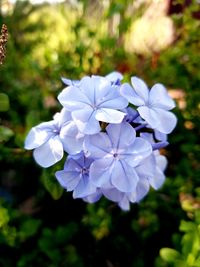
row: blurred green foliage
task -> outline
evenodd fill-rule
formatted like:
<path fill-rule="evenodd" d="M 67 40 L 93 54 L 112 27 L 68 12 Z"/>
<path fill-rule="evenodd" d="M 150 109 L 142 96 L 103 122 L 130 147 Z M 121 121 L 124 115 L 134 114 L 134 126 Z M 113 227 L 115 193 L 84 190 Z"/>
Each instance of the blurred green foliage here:
<path fill-rule="evenodd" d="M 32 266 L 51 267 L 61 266 L 74 267 L 147 267 L 186 267 L 200 267 L 200 160 L 199 130 L 200 122 L 200 52 L 200 26 L 198 1 L 191 1 L 190 6 L 172 1 L 175 6 L 181 7 L 181 12 L 169 14 L 175 25 L 176 37 L 172 45 L 161 52 L 144 55 L 126 52 L 124 42 L 128 30 L 137 18 L 142 16 L 148 6 L 144 4 L 137 6 L 136 1 L 126 0 L 93 1 L 89 0 L 69 1 L 51 6 L 46 4 L 32 5 L 25 1 L 17 1 L 14 6 L 7 5 L 8 1 L 0 1 L 0 26 L 4 23 L 8 26 L 9 34 L 5 63 L 0 67 L 0 235 L 0 266 L 7 267 L 15 266 L 20 267 Z M 87 74 L 106 74 L 114 70 L 122 71 L 126 80 L 132 75 L 144 78 L 150 86 L 156 82 L 164 83 L 177 102 L 176 114 L 178 118 L 178 125 L 170 137 L 170 145 L 165 152 L 169 162 L 166 181 L 162 189 L 157 192 L 153 191 L 138 205 L 132 205 L 130 212 L 123 212 L 114 204 L 104 199 L 93 205 L 87 204 L 80 200 L 73 200 L 71 194 L 64 192 L 55 180 L 54 171 L 63 167 L 63 162 L 45 170 L 36 165 L 30 152 L 25 151 L 23 147 L 25 136 L 31 127 L 43 121 L 50 120 L 53 114 L 61 109 L 56 98 L 63 87 L 60 77 L 78 79 Z"/>

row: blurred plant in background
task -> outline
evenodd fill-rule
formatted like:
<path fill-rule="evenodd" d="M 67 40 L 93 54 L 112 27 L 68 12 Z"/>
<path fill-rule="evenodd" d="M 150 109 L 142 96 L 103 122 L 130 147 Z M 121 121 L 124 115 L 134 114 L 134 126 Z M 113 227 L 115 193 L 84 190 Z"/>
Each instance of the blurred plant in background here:
<path fill-rule="evenodd" d="M 199 118 L 200 86 L 200 6 L 198 1 L 112 0 L 97 1 L 93 0 L 66 1 L 51 5 L 44 3 L 34 5 L 26 1 L 13 2 L 5 0 L 0 0 L 0 25 L 7 24 L 9 35 L 4 62 L 0 67 L 0 242 L 0 266 L 70 266 L 103 266 L 112 267 L 127 266 L 142 267 L 199 266 L 199 224 L 200 153 L 199 136 L 200 122 Z M 142 77 L 149 85 L 160 82 L 166 85 L 170 94 L 177 101 L 178 126 L 170 138 L 170 146 L 167 152 L 163 150 L 168 159 L 170 167 L 167 171 L 167 180 L 158 193 L 151 192 L 139 205 L 133 205 L 130 212 L 126 213 L 120 211 L 117 206 L 103 199 L 95 205 L 87 205 L 78 200 L 72 200 L 71 195 L 63 192 L 53 175 L 63 164 L 63 162 L 44 171 L 35 164 L 30 153 L 23 150 L 24 138 L 32 126 L 49 119 L 59 108 L 56 98 L 62 87 L 61 77 L 80 78 L 86 74 L 97 74 L 104 75 L 115 69 L 123 73 L 126 81 L 133 75 Z M 157 12 L 161 7 L 164 2 L 162 11 Z M 146 23 L 147 17 L 151 24 Z"/>

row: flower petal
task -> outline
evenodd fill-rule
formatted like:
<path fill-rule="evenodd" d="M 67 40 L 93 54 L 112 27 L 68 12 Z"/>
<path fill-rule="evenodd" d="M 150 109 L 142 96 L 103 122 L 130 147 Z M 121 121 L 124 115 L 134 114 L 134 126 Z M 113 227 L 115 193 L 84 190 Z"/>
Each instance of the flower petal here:
<path fill-rule="evenodd" d="M 114 163 L 112 170 L 111 177 L 111 182 L 119 191 L 124 192 L 131 192 L 135 190 L 139 178 L 135 170 L 127 164 L 126 163 L 126 162 L 121 160 L 119 161 L 116 160 Z"/>
<path fill-rule="evenodd" d="M 72 121 L 71 112 L 64 108 L 62 108 L 61 112 L 55 114 L 53 118 L 54 118 L 54 122 L 55 120 L 59 126 L 59 128 L 63 126 L 65 124 L 71 121 Z"/>
<path fill-rule="evenodd" d="M 116 83 L 117 81 L 121 81 L 123 78 L 123 76 L 120 72 L 114 71 L 105 76 L 106 80 L 107 79 L 112 83 Z"/>
<path fill-rule="evenodd" d="M 155 175 L 153 177 L 149 177 L 149 182 L 152 187 L 157 190 L 158 189 L 162 186 L 165 180 L 165 176 L 163 172 L 157 167 L 156 168 Z"/>
<path fill-rule="evenodd" d="M 58 99 L 61 104 L 69 111 L 71 111 L 79 109 L 83 109 L 87 107 L 87 106 L 91 104 L 87 97 L 85 95 L 78 87 L 74 86 L 70 86 L 66 88 L 58 95 Z"/>
<path fill-rule="evenodd" d="M 172 131 L 175 127 L 177 122 L 177 118 L 176 117 L 172 112 L 157 108 L 154 108 L 153 111 L 155 112 L 157 120 L 157 124 L 156 127 L 153 127 L 157 130 L 163 133 L 168 134 L 172 132 Z"/>
<path fill-rule="evenodd" d="M 25 143 L 25 149 L 26 149 L 30 150 L 38 147 L 45 143 L 48 139 L 55 135 L 54 131 L 55 129 L 55 125 L 54 121 L 49 121 L 51 122 L 46 122 L 42 123 L 37 126 L 32 128 L 29 132 L 26 138 Z"/>
<path fill-rule="evenodd" d="M 60 133 L 60 138 L 62 142 L 64 149 L 68 154 L 76 154 L 82 151 L 83 149 L 83 145 L 84 135 L 79 132 L 77 127 L 73 121 L 71 121 L 71 122 L 62 127 Z"/>
<path fill-rule="evenodd" d="M 100 159 L 106 156 L 110 153 L 112 149 L 112 145 L 110 140 L 107 134 L 101 132 L 101 133 L 94 135 L 86 136 L 84 142 L 84 149 L 88 156 L 89 156 L 95 159 Z"/>
<path fill-rule="evenodd" d="M 154 131 L 155 137 L 156 139 L 160 141 L 167 141 L 167 135 L 156 130 Z"/>
<path fill-rule="evenodd" d="M 94 203 L 98 201 L 101 197 L 102 195 L 101 190 L 97 189 L 96 192 L 82 199 L 85 201 L 89 203 Z"/>
<path fill-rule="evenodd" d="M 161 171 L 164 171 L 166 169 L 167 165 L 168 161 L 167 163 L 167 158 L 165 156 L 161 155 L 160 155 L 159 151 L 154 151 L 154 152 L 156 163 L 158 167 Z"/>
<path fill-rule="evenodd" d="M 136 188 L 136 202 L 138 202 L 144 198 L 149 191 L 150 187 L 149 185 L 149 181 L 146 179 L 139 179 L 139 181 Z"/>
<path fill-rule="evenodd" d="M 90 104 L 95 105 L 96 101 L 96 91 L 98 87 L 98 82 L 99 84 L 100 77 L 96 76 L 90 77 L 87 76 L 87 77 L 82 78 L 80 82 L 80 88 L 81 90 L 87 98 Z"/>
<path fill-rule="evenodd" d="M 146 158 L 136 167 L 136 171 L 140 179 L 149 179 L 149 177 L 153 177 L 155 174 L 156 162 L 155 158 L 154 153 L 150 153 L 152 154 Z"/>
<path fill-rule="evenodd" d="M 137 95 L 146 103 L 148 103 L 149 95 L 149 90 L 147 86 L 144 81 L 134 76 L 134 77 L 131 78 L 131 82 L 134 90 Z"/>
<path fill-rule="evenodd" d="M 125 193 L 122 199 L 118 204 L 121 209 L 125 211 L 129 211 L 130 209 L 130 204 L 129 200 L 126 195 Z"/>
<path fill-rule="evenodd" d="M 72 117 L 78 128 L 81 133 L 87 134 L 89 135 L 98 133 L 101 129 L 99 123 L 96 119 L 95 117 L 96 113 L 92 108 L 88 108 L 86 109 L 80 109 L 72 112 Z"/>
<path fill-rule="evenodd" d="M 112 144 L 113 148 L 120 149 L 125 148 L 135 141 L 136 133 L 134 129 L 129 123 L 125 122 L 122 123 L 118 124 L 109 124 L 106 128 L 106 130 L 110 139 L 112 142 Z"/>
<path fill-rule="evenodd" d="M 116 91 L 112 94 L 110 92 L 110 95 L 104 100 L 103 98 L 100 103 L 100 100 L 98 106 L 100 108 L 119 109 L 123 109 L 127 107 L 128 103 L 127 99 L 118 94 L 117 90 L 116 90 L 113 88 L 111 89 Z"/>
<path fill-rule="evenodd" d="M 121 192 L 115 188 L 110 188 L 108 189 L 102 189 L 102 192 L 104 196 L 108 199 L 112 201 L 117 202 L 121 201 L 121 200 L 123 196 L 125 194 Z"/>
<path fill-rule="evenodd" d="M 159 123 L 157 119 L 157 114 L 154 109 L 152 109 L 146 106 L 143 106 L 138 108 L 138 111 L 140 115 L 150 126 L 151 127 L 154 129 L 155 127 L 157 130 L 157 127 Z"/>
<path fill-rule="evenodd" d="M 117 124 L 121 122 L 122 122 L 123 119 L 126 114 L 120 111 L 107 108 L 101 108 L 96 111 L 96 115 L 95 116 L 96 120 L 109 123 L 117 123 Z"/>
<path fill-rule="evenodd" d="M 131 103 L 136 106 L 140 106 L 145 105 L 145 103 L 144 99 L 139 96 L 128 83 L 124 83 L 120 88 L 120 92 L 123 97 L 125 98 Z"/>
<path fill-rule="evenodd" d="M 75 189 L 81 179 L 80 173 L 75 171 L 67 171 L 63 170 L 61 171 L 57 171 L 55 174 L 56 177 L 58 181 L 63 188 L 67 189 L 67 191 L 71 191 Z"/>
<path fill-rule="evenodd" d="M 155 84 L 151 89 L 149 95 L 149 103 L 151 107 L 160 108 L 162 109 L 169 110 L 173 109 L 175 107 L 175 103 L 173 99 L 169 96 L 167 91 L 165 87 L 161 84 Z"/>
<path fill-rule="evenodd" d="M 71 80 L 67 78 L 61 77 L 61 79 L 64 84 L 69 86 L 73 85 L 78 86 L 80 82 L 79 80 Z"/>
<path fill-rule="evenodd" d="M 95 187 L 93 183 L 92 183 L 87 175 L 82 175 L 82 176 L 78 184 L 74 190 L 73 193 L 73 198 L 81 198 L 86 197 L 96 192 L 96 185 Z"/>
<path fill-rule="evenodd" d="M 112 169 L 112 165 L 113 159 L 111 158 L 104 158 L 102 159 L 96 160 L 91 164 L 90 171 L 90 178 L 93 183 L 96 187 L 111 188 L 112 186 L 110 182 L 110 180 Z"/>
<path fill-rule="evenodd" d="M 63 152 L 63 146 L 58 136 L 54 136 L 56 137 L 51 138 L 45 143 L 41 146 L 35 149 L 33 153 L 33 155 L 37 163 L 43 167 L 46 168 L 56 163 L 60 160 L 62 159 L 64 153 Z"/>
<path fill-rule="evenodd" d="M 152 147 L 150 143 L 142 138 L 138 137 L 137 136 L 134 143 L 128 147 L 127 151 L 123 154 L 121 155 L 125 158 L 124 159 L 130 166 L 135 167 L 140 163 L 152 153 Z"/>

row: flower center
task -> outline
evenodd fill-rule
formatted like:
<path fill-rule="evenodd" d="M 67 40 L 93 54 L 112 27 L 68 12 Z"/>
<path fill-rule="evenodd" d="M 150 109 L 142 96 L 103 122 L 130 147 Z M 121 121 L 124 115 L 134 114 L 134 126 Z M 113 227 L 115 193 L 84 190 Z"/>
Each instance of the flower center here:
<path fill-rule="evenodd" d="M 88 175 L 89 174 L 89 170 L 86 168 L 84 166 L 81 170 L 82 175 Z"/>

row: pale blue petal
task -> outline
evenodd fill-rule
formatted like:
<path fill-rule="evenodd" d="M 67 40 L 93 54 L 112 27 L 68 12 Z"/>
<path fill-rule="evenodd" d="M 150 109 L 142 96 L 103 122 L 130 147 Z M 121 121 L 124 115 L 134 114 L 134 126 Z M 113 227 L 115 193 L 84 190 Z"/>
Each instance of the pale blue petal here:
<path fill-rule="evenodd" d="M 81 83 L 80 82 L 79 80 L 72 80 L 62 77 L 61 78 L 62 82 L 66 85 L 71 86 L 73 85 L 74 87 L 74 85 L 77 86 Z"/>
<path fill-rule="evenodd" d="M 63 170 L 61 171 L 57 171 L 55 174 L 56 177 L 58 181 L 63 188 L 67 189 L 67 191 L 71 191 L 75 189 L 81 179 L 81 176 L 79 172 L 73 171 L 67 171 Z"/>
<path fill-rule="evenodd" d="M 84 175 L 83 174 L 78 184 L 74 190 L 73 193 L 73 198 L 81 198 L 86 197 L 96 192 L 96 185 L 95 187 L 91 181 L 90 181 L 88 176 Z"/>
<path fill-rule="evenodd" d="M 109 124 L 106 128 L 106 130 L 111 141 L 112 141 L 113 147 L 117 149 L 120 148 L 120 149 L 125 148 L 135 141 L 136 133 L 134 129 L 129 123 L 125 122 L 118 124 Z"/>
<path fill-rule="evenodd" d="M 161 108 L 161 109 L 170 110 L 174 108 L 175 107 L 175 103 L 173 99 L 169 96 L 167 91 L 165 87 L 161 84 L 155 84 L 151 89 L 149 95 L 149 103 L 150 107 Z"/>
<path fill-rule="evenodd" d="M 119 109 L 123 109 L 127 107 L 128 103 L 127 99 L 120 95 L 120 94 L 117 89 L 110 86 L 109 89 L 109 90 L 105 96 L 99 99 L 98 100 L 98 107 L 105 108 Z"/>
<path fill-rule="evenodd" d="M 160 170 L 163 171 L 166 169 L 168 161 L 167 163 L 167 161 L 166 157 L 164 155 L 160 155 L 159 151 L 154 151 L 154 154 L 156 162 L 157 165 Z"/>
<path fill-rule="evenodd" d="M 142 106 L 138 108 L 138 111 L 140 115 L 150 126 L 151 127 L 154 129 L 156 128 L 158 131 L 158 128 L 157 128 L 159 124 L 158 118 L 157 114 L 154 109 L 152 109 L 146 106 Z"/>
<path fill-rule="evenodd" d="M 126 195 L 125 193 L 123 197 L 121 200 L 118 204 L 121 209 L 125 211 L 129 211 L 130 209 L 130 204 L 129 200 Z"/>
<path fill-rule="evenodd" d="M 102 158 L 109 154 L 112 149 L 112 145 L 110 140 L 107 134 L 102 132 L 100 133 L 95 135 L 87 136 L 85 137 L 84 144 L 84 151 L 87 152 L 87 155 L 95 159 Z"/>
<path fill-rule="evenodd" d="M 148 103 L 149 97 L 149 90 L 147 86 L 144 81 L 136 77 L 132 77 L 131 80 L 132 85 L 135 92 L 145 103 Z"/>
<path fill-rule="evenodd" d="M 151 155 L 152 151 L 152 147 L 150 143 L 142 138 L 138 137 L 137 136 L 134 143 L 128 147 L 127 151 L 122 155 L 124 158 L 124 159 L 130 166 L 135 167 L 139 165 L 144 159 Z"/>
<path fill-rule="evenodd" d="M 157 120 L 157 124 L 154 128 L 159 131 L 163 133 L 168 134 L 172 132 L 172 131 L 175 127 L 177 123 L 177 119 L 175 115 L 172 112 L 161 109 L 155 108 L 152 110 L 155 112 Z"/>
<path fill-rule="evenodd" d="M 109 123 L 117 123 L 117 124 L 121 122 L 122 122 L 123 119 L 126 114 L 120 111 L 112 109 L 106 108 L 101 108 L 96 111 L 96 115 L 95 116 L 96 120 Z"/>
<path fill-rule="evenodd" d="M 89 175 L 91 180 L 96 187 L 98 187 L 109 188 L 113 186 L 110 183 L 111 174 L 112 170 L 112 165 L 113 159 L 111 158 L 105 158 L 97 160 L 96 160 L 91 164 L 90 169 L 90 173 Z"/>
<path fill-rule="evenodd" d="M 169 137 L 167 135 L 156 130 L 154 131 L 155 135 L 155 138 L 160 141 L 167 141 L 167 137 Z"/>
<path fill-rule="evenodd" d="M 136 188 L 136 202 L 138 202 L 142 200 L 146 195 L 149 191 L 150 187 L 149 185 L 149 181 L 146 179 L 139 179 L 139 181 Z"/>
<path fill-rule="evenodd" d="M 106 100 L 113 89 L 110 82 L 105 78 L 103 77 L 97 76 L 94 76 L 90 77 L 84 77 L 81 81 L 80 88 L 88 99 L 89 99 L 91 104 L 94 106 L 98 106 L 100 102 Z"/>
<path fill-rule="evenodd" d="M 77 87 L 73 86 L 70 86 L 65 89 L 58 95 L 58 99 L 61 104 L 69 111 L 74 111 L 74 110 L 87 108 L 87 107 L 92 104 L 90 102 L 83 92 Z"/>
<path fill-rule="evenodd" d="M 64 166 L 64 170 L 68 172 L 77 172 L 81 173 L 81 170 L 84 165 L 84 158 L 82 153 L 80 153 L 78 154 L 76 159 L 73 158 L 75 157 L 68 156 L 67 160 L 66 161 Z"/>
<path fill-rule="evenodd" d="M 81 91 L 84 93 L 85 97 L 87 97 L 89 103 L 91 103 L 91 105 L 95 105 L 96 103 L 96 91 L 98 86 L 98 82 L 100 78 L 98 77 L 85 77 L 81 79 L 80 84 Z"/>
<path fill-rule="evenodd" d="M 138 180 L 139 179 L 137 174 L 134 169 L 134 168 L 131 167 L 123 161 L 117 161 L 117 159 L 114 163 L 112 170 L 111 177 L 111 182 L 119 191 L 124 192 L 130 192 L 135 191 Z"/>
<path fill-rule="evenodd" d="M 116 92 L 111 85 L 111 84 L 106 78 L 97 76 L 92 76 L 93 80 L 94 78 L 96 83 L 95 86 L 96 87 L 95 94 L 95 104 L 98 105 L 102 102 L 109 99 L 112 99 L 113 93 Z"/>
<path fill-rule="evenodd" d="M 157 190 L 158 189 L 162 186 L 165 180 L 165 176 L 163 172 L 157 167 L 156 166 L 155 176 L 151 177 L 149 177 L 149 182 L 152 187 Z"/>
<path fill-rule="evenodd" d="M 89 203 L 94 203 L 98 201 L 101 197 L 102 195 L 101 190 L 97 189 L 96 192 L 82 199 L 85 201 Z"/>
<path fill-rule="evenodd" d="M 84 135 L 79 132 L 77 127 L 73 121 L 71 121 L 71 122 L 62 127 L 60 133 L 60 138 L 62 142 L 64 149 L 68 154 L 76 154 L 82 151 L 83 149 L 83 145 Z"/>
<path fill-rule="evenodd" d="M 114 71 L 105 76 L 105 78 L 111 82 L 112 83 L 114 83 L 118 81 L 119 80 L 120 82 L 123 78 L 123 76 L 120 72 Z"/>
<path fill-rule="evenodd" d="M 138 175 L 141 179 L 149 179 L 147 178 L 152 177 L 155 175 L 156 163 L 155 157 L 153 152 L 152 154 L 143 160 L 136 168 L 137 169 L 135 169 Z"/>
<path fill-rule="evenodd" d="M 51 137 L 55 136 L 55 134 L 54 130 L 56 129 L 54 121 L 49 121 L 51 122 L 46 122 L 42 123 L 37 126 L 32 128 L 28 134 L 25 140 L 25 149 L 31 150 L 40 146 L 50 139 Z"/>
<path fill-rule="evenodd" d="M 145 105 L 145 102 L 143 98 L 142 98 L 138 95 L 136 93 L 133 89 L 128 83 L 124 83 L 120 88 L 120 92 L 123 97 L 125 98 L 131 103 L 136 106 L 140 106 Z"/>
<path fill-rule="evenodd" d="M 60 113 L 56 113 L 53 118 L 54 118 L 54 119 L 58 124 L 60 129 L 60 127 L 61 127 L 65 124 L 71 121 L 72 120 L 71 113 L 71 112 L 64 108 L 63 107 Z"/>
<path fill-rule="evenodd" d="M 78 128 L 80 132 L 84 133 L 85 134 L 92 135 L 97 133 L 100 132 L 101 129 L 99 123 L 96 119 L 95 116 L 96 116 L 96 112 L 91 108 L 86 108 L 88 109 L 80 109 L 72 112 L 72 117 Z"/>
<path fill-rule="evenodd" d="M 153 134 L 152 133 L 142 132 L 141 134 L 140 132 L 140 137 L 146 140 L 152 144 L 153 143 L 155 143 L 155 141 L 153 137 Z"/>
<path fill-rule="evenodd" d="M 102 189 L 102 192 L 104 196 L 108 199 L 112 201 L 117 202 L 121 201 L 122 197 L 123 197 L 124 193 L 121 192 L 115 188 L 111 188 L 109 189 Z"/>
<path fill-rule="evenodd" d="M 64 153 L 63 152 L 63 146 L 58 136 L 56 136 L 50 139 L 45 143 L 41 146 L 35 149 L 33 153 L 33 155 L 37 163 L 43 167 L 46 168 L 56 163 L 60 160 L 62 159 Z"/>
<path fill-rule="evenodd" d="M 125 109 L 126 115 L 124 119 L 124 120 L 130 123 L 136 120 L 136 117 L 137 119 L 139 115 L 138 111 L 130 107 L 128 107 Z M 122 111 L 124 111 L 123 109 Z"/>

